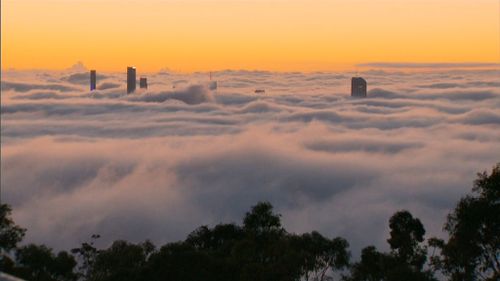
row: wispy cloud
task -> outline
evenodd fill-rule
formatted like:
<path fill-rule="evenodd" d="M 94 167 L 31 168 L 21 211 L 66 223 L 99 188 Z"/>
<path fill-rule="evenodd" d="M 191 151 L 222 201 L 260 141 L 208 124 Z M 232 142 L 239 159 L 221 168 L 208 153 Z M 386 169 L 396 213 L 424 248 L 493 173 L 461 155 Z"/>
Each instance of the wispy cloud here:
<path fill-rule="evenodd" d="M 388 68 L 500 68 L 500 63 L 471 62 L 449 63 L 425 63 L 403 62 L 372 62 L 370 63 L 363 63 L 355 65 L 361 67 L 367 67 Z"/>

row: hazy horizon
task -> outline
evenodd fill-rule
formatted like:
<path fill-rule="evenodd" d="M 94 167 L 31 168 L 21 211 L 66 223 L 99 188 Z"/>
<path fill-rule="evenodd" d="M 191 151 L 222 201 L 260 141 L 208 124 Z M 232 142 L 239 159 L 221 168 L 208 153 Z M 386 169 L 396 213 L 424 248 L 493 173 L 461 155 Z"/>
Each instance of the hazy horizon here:
<path fill-rule="evenodd" d="M 161 73 L 163 72 L 168 73 L 189 74 L 204 73 L 217 73 L 231 71 L 258 72 L 281 73 L 349 73 L 353 74 L 374 71 L 378 71 L 412 73 L 427 73 L 449 71 L 465 71 L 469 70 L 482 71 L 500 70 L 500 62 L 476 62 L 472 61 L 458 62 L 410 62 L 406 61 L 400 62 L 367 62 L 350 65 L 345 68 L 339 69 L 309 70 L 305 71 L 296 69 L 282 70 L 276 70 L 260 68 L 252 69 L 225 68 L 217 69 L 211 69 L 184 71 L 163 67 L 150 71 L 138 68 L 134 63 L 124 63 L 120 69 L 113 70 L 97 69 L 87 65 L 81 61 L 77 61 L 73 64 L 65 67 L 55 69 L 43 68 L 1 68 L 2 72 L 16 71 L 23 72 L 74 72 L 96 70 L 100 73 L 126 73 L 127 66 L 135 66 L 143 75 Z"/>

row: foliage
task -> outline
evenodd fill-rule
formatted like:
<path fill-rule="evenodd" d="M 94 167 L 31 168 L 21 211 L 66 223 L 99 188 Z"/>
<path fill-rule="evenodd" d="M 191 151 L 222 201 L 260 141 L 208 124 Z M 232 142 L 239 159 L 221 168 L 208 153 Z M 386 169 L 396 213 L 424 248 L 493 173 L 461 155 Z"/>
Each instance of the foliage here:
<path fill-rule="evenodd" d="M 94 260 L 90 263 L 91 267 L 86 271 L 87 275 L 87 280 L 99 281 L 100 280 L 112 280 L 116 281 L 125 280 L 143 280 L 146 262 L 150 254 L 154 252 L 155 248 L 153 244 L 149 241 L 139 244 L 134 244 L 120 240 L 115 242 L 107 249 L 99 251 Z"/>
<path fill-rule="evenodd" d="M 71 252 L 72 254 L 76 255 L 79 260 L 79 275 L 85 279 L 89 279 L 91 272 L 90 272 L 94 266 L 95 261 L 99 251 L 94 245 L 96 240 L 101 236 L 97 234 L 93 234 L 91 237 L 91 241 L 82 243 L 80 247 L 72 249 Z"/>
<path fill-rule="evenodd" d="M 0 271 L 11 271 L 15 265 L 15 261 L 9 256 L 9 252 L 17 247 L 17 245 L 23 238 L 25 234 L 26 230 L 15 224 L 11 216 L 12 209 L 9 205 L 5 204 L 0 204 Z"/>
<path fill-rule="evenodd" d="M 74 257 L 67 252 L 62 251 L 55 255 L 50 248 L 43 245 L 37 245 L 31 244 L 17 249 L 16 257 L 17 263 L 11 272 L 15 275 L 28 280 L 53 281 L 59 280 L 62 281 L 70 281 L 77 280 L 77 275 L 73 272 L 76 265 Z"/>
<path fill-rule="evenodd" d="M 430 244 L 441 251 L 441 255 L 432 258 L 432 264 L 436 269 L 441 271 L 453 281 L 500 280 L 500 162 L 492 170 L 491 175 L 486 172 L 479 173 L 474 183 L 473 194 L 463 197 L 458 203 L 453 212 L 449 214 L 444 229 L 449 235 L 448 241 L 434 238 Z"/>
<path fill-rule="evenodd" d="M 9 205 L 5 204 L 0 204 L 0 252 L 8 252 L 16 247 L 18 243 L 22 240 L 25 234 L 26 230 L 16 225 L 10 216 L 12 211 Z"/>
<path fill-rule="evenodd" d="M 424 227 L 418 218 L 414 218 L 409 211 L 401 211 L 394 214 L 389 221 L 390 233 L 390 238 L 386 241 L 389 243 L 393 256 L 403 263 L 414 268 L 416 270 L 421 270 L 426 260 L 426 249 L 420 245 L 424 240 L 425 231 Z"/>
<path fill-rule="evenodd" d="M 268 202 L 260 202 L 245 214 L 242 224 L 218 224 L 213 227 L 201 226 L 188 235 L 185 240 L 166 244 L 157 249 L 149 240 L 136 244 L 120 240 L 103 249 L 96 248 L 95 243 L 100 235 L 92 235 L 90 242 L 83 243 L 69 253 L 64 251 L 55 254 L 48 246 L 31 244 L 18 247 L 26 231 L 14 223 L 10 216 L 11 210 L 9 205 L 0 205 L 0 247 L 2 257 L 0 270 L 27 279 L 37 281 L 123 281 L 159 280 L 180 281 L 239 281 L 320 281 L 335 280 L 342 276 L 344 281 L 432 281 L 436 280 L 429 266 L 440 272 L 451 281 L 500 280 L 500 163 L 489 174 L 485 172 L 479 174 L 474 184 L 473 193 L 462 198 L 448 218 L 444 228 L 449 234 L 448 241 L 432 237 L 428 244 L 439 251 L 429 259 L 425 242 L 425 229 L 420 220 L 407 211 L 396 212 L 389 220 L 390 236 L 387 240 L 391 252 L 380 252 L 373 246 L 363 248 L 359 262 L 350 265 L 349 243 L 340 237 L 330 239 L 315 231 L 302 234 L 288 233 L 281 223 L 281 216 L 273 211 L 273 206 Z"/>
<path fill-rule="evenodd" d="M 430 281 L 435 279 L 430 271 L 424 269 L 427 253 L 425 246 L 423 246 L 425 230 L 422 224 L 418 218 L 414 218 L 408 211 L 398 211 L 389 219 L 390 237 L 387 241 L 391 249 L 391 253 L 381 253 L 373 246 L 367 247 L 362 250 L 361 261 L 353 265 L 351 269 L 351 276 L 344 279 L 354 281 L 397 281 L 401 280 L 414 281 Z"/>

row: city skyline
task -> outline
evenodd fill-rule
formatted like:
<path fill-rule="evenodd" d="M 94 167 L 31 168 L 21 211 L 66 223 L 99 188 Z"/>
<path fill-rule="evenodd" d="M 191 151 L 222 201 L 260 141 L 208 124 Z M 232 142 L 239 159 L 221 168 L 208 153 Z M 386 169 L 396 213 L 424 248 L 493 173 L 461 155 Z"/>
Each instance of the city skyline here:
<path fill-rule="evenodd" d="M 500 277 L 500 272 L 487 258 L 500 257 L 496 239 L 499 226 L 495 216 L 499 196 L 492 190 L 500 176 L 500 73 L 500 0 L 36 0 L 2 0 L 1 5 L 1 108 L 0 223 L 11 226 L 8 242 L 0 246 L 0 280 L 3 272 L 27 280 L 163 280 L 170 277 L 182 280 L 336 280 L 363 281 L 367 279 L 444 281 L 456 278 L 445 263 L 456 262 L 457 271 L 467 268 Z M 468 257 L 454 261 L 450 256 L 463 251 Z M 484 244 L 485 239 L 468 239 L 477 233 L 493 243 Z M 482 244 L 493 251 L 484 256 Z M 481 171 L 491 171 L 492 181 Z M 457 217 L 469 225 L 457 224 Z"/>
<path fill-rule="evenodd" d="M 351 97 L 360 98 L 367 98 L 367 82 L 364 78 L 357 76 L 359 77 L 351 77 Z M 137 84 L 137 71 L 136 67 L 131 67 L 129 66 L 126 73 L 127 75 L 126 85 L 127 89 L 127 95 L 135 92 Z M 90 76 L 89 81 L 90 91 L 93 91 L 97 89 L 97 79 L 96 70 L 90 70 Z M 147 77 L 141 76 L 139 79 L 139 89 L 147 89 L 148 87 Z M 213 90 L 217 90 L 217 81 L 212 81 L 212 72 L 209 73 L 210 82 L 208 85 L 208 89 Z M 265 93 L 265 89 L 257 89 L 253 92 L 261 94 Z"/>

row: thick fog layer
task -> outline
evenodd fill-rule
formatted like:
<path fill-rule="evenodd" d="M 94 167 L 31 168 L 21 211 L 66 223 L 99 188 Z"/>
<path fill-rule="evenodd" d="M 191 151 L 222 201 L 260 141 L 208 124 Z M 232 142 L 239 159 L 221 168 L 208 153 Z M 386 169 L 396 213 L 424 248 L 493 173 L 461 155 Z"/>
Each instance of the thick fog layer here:
<path fill-rule="evenodd" d="M 476 172 L 491 168 L 500 158 L 500 72 L 492 70 L 444 70 L 440 72 L 398 72 L 368 71 L 360 73 L 368 82 L 368 99 L 350 99 L 350 73 L 283 73 L 232 71 L 214 72 L 213 79 L 218 81 L 218 88 L 209 87 L 209 73 L 182 74 L 164 73 L 147 74 L 149 87 L 127 95 L 125 87 L 126 73 L 102 73 L 98 72 L 97 91 L 88 92 L 88 72 L 7 71 L 2 74 L 2 148 L 1 165 L 2 202 L 13 205 L 15 222 L 28 229 L 26 242 L 45 243 L 58 249 L 75 247 L 95 233 L 100 234 L 102 247 L 117 239 L 126 239 L 136 242 L 149 238 L 158 244 L 182 239 L 199 225 L 212 225 L 222 222 L 239 222 L 249 207 L 262 200 L 270 201 L 281 215 L 285 226 L 289 231 L 301 233 L 316 230 L 329 237 L 343 236 L 350 242 L 355 255 L 362 247 L 373 244 L 385 249 L 389 217 L 398 210 L 407 209 L 422 220 L 427 229 L 427 236 L 442 236 L 441 228 L 447 214 L 461 196 L 470 190 Z M 265 93 L 255 94 L 255 89 L 264 89 Z"/>

